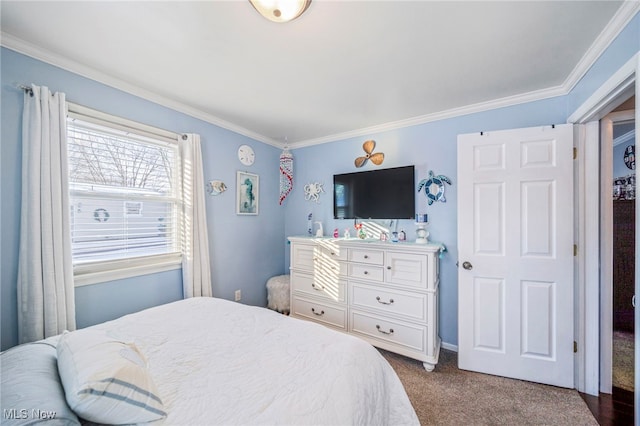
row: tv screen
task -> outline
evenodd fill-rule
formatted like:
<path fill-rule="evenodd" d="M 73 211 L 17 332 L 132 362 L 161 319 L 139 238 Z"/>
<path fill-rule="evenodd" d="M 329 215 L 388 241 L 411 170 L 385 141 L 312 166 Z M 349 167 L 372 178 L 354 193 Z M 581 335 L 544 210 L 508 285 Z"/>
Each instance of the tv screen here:
<path fill-rule="evenodd" d="M 394 168 L 383 169 L 334 175 L 333 197 L 334 205 L 334 219 L 351 219 L 355 218 L 370 219 L 413 219 L 415 211 L 415 188 L 414 165 Z"/>

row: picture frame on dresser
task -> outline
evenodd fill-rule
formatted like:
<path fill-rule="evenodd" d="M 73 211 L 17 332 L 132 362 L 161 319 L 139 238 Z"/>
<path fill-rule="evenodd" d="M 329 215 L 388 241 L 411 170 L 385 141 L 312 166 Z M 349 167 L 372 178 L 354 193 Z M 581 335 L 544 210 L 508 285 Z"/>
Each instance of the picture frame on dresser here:
<path fill-rule="evenodd" d="M 236 214 L 241 215 L 258 215 L 259 211 L 259 176 L 248 172 L 238 171 L 237 174 L 236 197 Z"/>

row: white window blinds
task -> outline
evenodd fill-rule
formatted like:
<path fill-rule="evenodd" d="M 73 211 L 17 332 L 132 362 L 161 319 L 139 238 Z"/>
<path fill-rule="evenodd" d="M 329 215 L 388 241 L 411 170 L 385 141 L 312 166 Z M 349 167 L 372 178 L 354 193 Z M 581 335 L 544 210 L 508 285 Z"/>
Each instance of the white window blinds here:
<path fill-rule="evenodd" d="M 178 182 L 180 162 L 177 142 L 161 137 L 153 137 L 143 131 L 137 132 L 131 129 L 94 119 L 86 120 L 70 115 L 68 122 L 68 145 L 72 243 L 74 264 L 92 261 L 101 261 L 180 252 L 179 237 L 180 188 Z"/>

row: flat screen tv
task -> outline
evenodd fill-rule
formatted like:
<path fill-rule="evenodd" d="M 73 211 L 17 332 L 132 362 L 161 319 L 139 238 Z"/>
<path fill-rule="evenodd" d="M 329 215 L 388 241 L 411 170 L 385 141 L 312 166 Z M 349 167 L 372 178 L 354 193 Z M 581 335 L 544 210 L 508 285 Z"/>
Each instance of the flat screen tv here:
<path fill-rule="evenodd" d="M 415 211 L 415 185 L 414 166 L 400 167 L 334 175 L 333 189 L 334 219 L 413 219 Z"/>

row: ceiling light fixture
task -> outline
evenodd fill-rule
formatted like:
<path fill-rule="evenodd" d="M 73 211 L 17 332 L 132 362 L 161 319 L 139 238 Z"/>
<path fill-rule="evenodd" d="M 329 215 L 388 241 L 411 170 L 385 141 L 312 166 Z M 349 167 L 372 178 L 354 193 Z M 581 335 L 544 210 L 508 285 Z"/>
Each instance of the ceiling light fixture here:
<path fill-rule="evenodd" d="M 274 22 L 281 23 L 288 22 L 300 16 L 309 6 L 312 0 L 248 0 L 258 12 L 265 18 Z"/>

